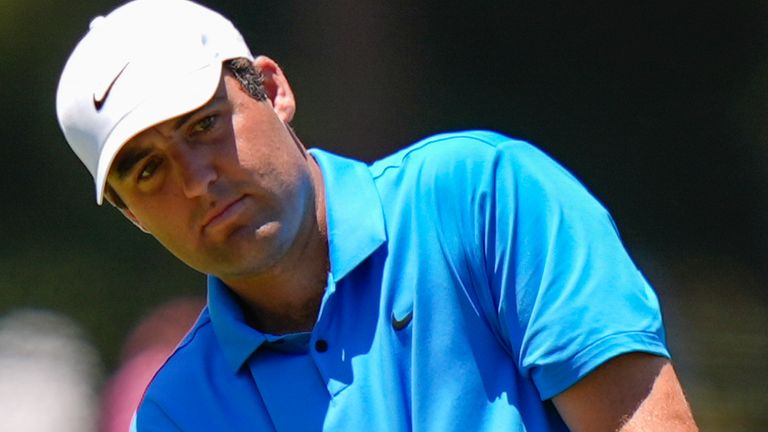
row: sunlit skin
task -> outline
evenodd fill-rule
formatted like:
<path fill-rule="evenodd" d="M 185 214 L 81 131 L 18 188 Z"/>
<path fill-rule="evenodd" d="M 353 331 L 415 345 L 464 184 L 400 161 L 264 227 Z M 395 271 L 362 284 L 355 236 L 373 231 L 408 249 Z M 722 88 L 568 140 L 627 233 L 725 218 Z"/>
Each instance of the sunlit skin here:
<path fill-rule="evenodd" d="M 311 327 L 326 279 L 327 267 L 327 249 L 322 178 L 316 163 L 287 126 L 293 115 L 295 103 L 280 68 L 267 57 L 258 57 L 256 64 L 265 76 L 265 86 L 271 100 L 259 101 L 243 91 L 236 79 L 226 70 L 214 97 L 200 109 L 159 124 L 137 135 L 122 148 L 111 167 L 107 181 L 126 204 L 124 215 L 150 233 L 172 253 L 193 268 L 219 277 L 246 301 L 252 313 L 251 319 L 264 330 L 287 331 Z"/>

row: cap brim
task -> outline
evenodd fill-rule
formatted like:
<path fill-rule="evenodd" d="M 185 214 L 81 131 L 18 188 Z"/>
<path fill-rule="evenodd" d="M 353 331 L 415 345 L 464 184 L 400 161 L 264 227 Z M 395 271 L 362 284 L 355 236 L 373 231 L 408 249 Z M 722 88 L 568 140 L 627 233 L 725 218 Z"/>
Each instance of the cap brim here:
<path fill-rule="evenodd" d="M 120 120 L 110 133 L 106 140 L 99 157 L 95 178 L 96 194 L 96 201 L 100 206 L 103 201 L 103 196 L 107 178 L 110 168 L 115 158 L 126 142 L 145 130 L 153 126 L 196 109 L 206 104 L 213 96 L 220 83 L 222 67 L 221 63 L 209 65 L 174 80 L 174 86 L 163 89 L 141 103 Z M 160 73 L 173 73 L 171 70 Z"/>

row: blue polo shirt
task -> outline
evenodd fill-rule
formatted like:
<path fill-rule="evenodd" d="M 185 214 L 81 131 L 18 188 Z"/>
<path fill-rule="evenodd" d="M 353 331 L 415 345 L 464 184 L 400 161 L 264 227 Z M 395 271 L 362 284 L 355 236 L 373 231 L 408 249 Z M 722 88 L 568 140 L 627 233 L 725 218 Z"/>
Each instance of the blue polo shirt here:
<path fill-rule="evenodd" d="M 607 212 L 572 175 L 533 146 L 492 132 L 470 131 L 433 136 L 369 166 L 319 150 L 310 150 L 322 169 L 326 190 L 331 271 L 314 331 L 280 336 L 261 333 L 246 324 L 241 307 L 231 292 L 218 278 L 208 278 L 208 305 L 184 341 L 154 378 L 134 419 L 137 431 L 433 431 L 566 430 L 550 399 L 614 356 L 639 351 L 668 356 L 657 297 L 630 259 Z"/>

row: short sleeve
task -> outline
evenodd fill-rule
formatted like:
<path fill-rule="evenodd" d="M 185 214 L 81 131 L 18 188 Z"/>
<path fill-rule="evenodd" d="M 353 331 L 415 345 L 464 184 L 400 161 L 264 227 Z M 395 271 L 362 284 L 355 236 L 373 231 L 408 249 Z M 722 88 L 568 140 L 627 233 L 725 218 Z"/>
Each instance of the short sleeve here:
<path fill-rule="evenodd" d="M 599 202 L 567 171 L 538 149 L 524 142 L 508 140 L 497 144 L 489 168 L 485 170 L 475 205 L 481 230 L 485 272 L 488 276 L 497 317 L 493 317 L 502 340 L 508 344 L 521 373 L 534 381 L 542 399 L 548 399 L 565 390 L 602 363 L 618 355 L 630 352 L 645 352 L 668 357 L 658 298 L 624 248 L 612 218 Z"/>

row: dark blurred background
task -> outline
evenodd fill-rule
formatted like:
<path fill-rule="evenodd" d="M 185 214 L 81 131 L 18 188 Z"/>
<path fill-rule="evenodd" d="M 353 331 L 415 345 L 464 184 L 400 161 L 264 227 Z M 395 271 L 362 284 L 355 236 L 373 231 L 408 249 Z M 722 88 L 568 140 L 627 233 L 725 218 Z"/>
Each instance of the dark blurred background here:
<path fill-rule="evenodd" d="M 201 2 L 228 15 L 242 31 L 255 54 L 264 53 L 280 62 L 299 100 L 295 128 L 305 144 L 370 161 L 437 131 L 487 127 L 533 142 L 569 168 L 610 210 L 632 255 L 660 295 L 673 356 L 697 418 L 704 430 L 757 431 L 768 429 L 768 291 L 768 29 L 768 2 L 753 0 L 713 3 L 673 0 L 663 2 L 451 1 L 260 1 L 210 0 Z M 103 0 L 54 1 L 3 0 L 0 9 L 0 125 L 2 133 L 0 182 L 5 200 L 0 215 L 0 315 L 27 308 L 55 311 L 76 321 L 99 354 L 106 377 L 117 367 L 126 337 L 150 308 L 179 296 L 204 296 L 205 278 L 180 264 L 150 237 L 135 229 L 111 208 L 95 206 L 92 179 L 64 141 L 55 119 L 54 100 L 59 71 L 93 16 L 107 12 L 122 2 Z"/>

